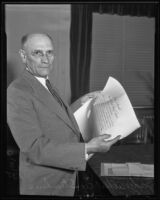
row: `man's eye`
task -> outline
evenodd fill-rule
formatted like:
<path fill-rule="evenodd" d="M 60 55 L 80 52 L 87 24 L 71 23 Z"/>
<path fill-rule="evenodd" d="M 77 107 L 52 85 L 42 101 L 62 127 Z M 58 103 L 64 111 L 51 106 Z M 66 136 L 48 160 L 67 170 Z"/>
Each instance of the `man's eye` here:
<path fill-rule="evenodd" d="M 33 51 L 32 55 L 36 57 L 43 57 L 45 55 L 50 56 L 50 57 L 54 55 L 54 54 L 52 50 L 46 51 L 46 53 L 43 53 L 43 52 L 39 50 L 34 50 L 36 51 Z"/>
<path fill-rule="evenodd" d="M 42 52 L 38 51 L 34 51 L 34 55 L 36 55 L 41 56 L 42 54 Z"/>
<path fill-rule="evenodd" d="M 48 56 L 49 55 L 53 55 L 53 51 L 51 50 L 49 51 L 47 51 Z"/>

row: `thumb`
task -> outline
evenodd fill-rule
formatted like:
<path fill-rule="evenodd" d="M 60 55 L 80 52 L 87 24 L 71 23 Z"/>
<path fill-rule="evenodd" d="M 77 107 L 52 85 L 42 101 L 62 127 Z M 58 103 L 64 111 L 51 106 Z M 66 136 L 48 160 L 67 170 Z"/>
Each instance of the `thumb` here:
<path fill-rule="evenodd" d="M 121 135 L 119 135 L 108 141 L 108 143 L 109 141 L 111 145 L 112 145 L 118 141 L 120 139 Z"/>
<path fill-rule="evenodd" d="M 103 139 L 107 139 L 111 137 L 111 135 L 109 134 L 104 134 L 100 136 L 102 140 Z"/>

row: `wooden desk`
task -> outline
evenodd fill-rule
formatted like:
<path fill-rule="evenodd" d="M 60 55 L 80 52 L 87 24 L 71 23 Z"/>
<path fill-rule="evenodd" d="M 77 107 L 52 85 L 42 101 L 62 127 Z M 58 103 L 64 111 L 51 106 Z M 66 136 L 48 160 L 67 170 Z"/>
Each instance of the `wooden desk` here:
<path fill-rule="evenodd" d="M 140 162 L 144 164 L 153 164 L 154 160 L 154 148 L 153 144 L 139 144 L 137 145 L 126 145 L 112 146 L 112 147 L 109 152 L 105 153 L 98 153 L 93 156 L 89 161 L 90 166 L 103 183 L 111 193 L 114 196 L 119 196 L 146 195 L 154 195 L 154 178 L 138 177 L 126 177 L 116 176 L 112 177 L 101 176 L 101 163 L 117 163 L 136 162 Z"/>

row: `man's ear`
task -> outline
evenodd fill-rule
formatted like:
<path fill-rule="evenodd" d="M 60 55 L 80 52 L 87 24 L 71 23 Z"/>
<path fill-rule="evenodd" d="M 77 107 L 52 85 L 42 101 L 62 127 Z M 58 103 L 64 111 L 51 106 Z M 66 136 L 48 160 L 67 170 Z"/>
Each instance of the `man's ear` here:
<path fill-rule="evenodd" d="M 23 63 L 26 63 L 26 55 L 25 50 L 21 49 L 20 48 L 19 53 L 20 55 Z"/>

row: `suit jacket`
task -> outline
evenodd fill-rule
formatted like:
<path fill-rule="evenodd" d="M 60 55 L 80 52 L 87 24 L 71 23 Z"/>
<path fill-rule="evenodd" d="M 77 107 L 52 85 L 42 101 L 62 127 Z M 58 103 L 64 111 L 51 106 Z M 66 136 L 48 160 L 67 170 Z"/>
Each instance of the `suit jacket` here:
<path fill-rule="evenodd" d="M 76 175 L 77 171 L 84 171 L 86 167 L 85 152 L 85 144 L 80 142 L 80 134 L 78 126 L 70 109 L 66 103 L 67 112 L 63 109 L 56 100 L 37 79 L 25 70 L 21 77 L 20 77 L 11 83 L 7 90 L 7 122 L 15 140 L 20 149 L 19 167 L 20 185 L 20 194 L 27 195 L 41 195 L 72 196 L 74 195 Z"/>

